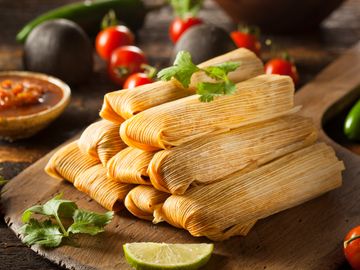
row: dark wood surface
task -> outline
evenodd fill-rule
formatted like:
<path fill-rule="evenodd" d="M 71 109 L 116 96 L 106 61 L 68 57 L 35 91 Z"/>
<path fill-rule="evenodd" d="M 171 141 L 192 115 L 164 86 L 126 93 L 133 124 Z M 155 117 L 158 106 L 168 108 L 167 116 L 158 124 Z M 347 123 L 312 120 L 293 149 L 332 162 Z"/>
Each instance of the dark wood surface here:
<path fill-rule="evenodd" d="M 73 88 L 73 98 L 71 104 L 63 115 L 47 129 L 30 139 L 14 143 L 0 142 L 0 167 L 4 176 L 9 179 L 13 177 L 55 147 L 78 132 L 97 118 L 103 94 L 117 88 L 107 80 L 103 63 L 97 60 L 94 75 L 86 84 Z M 279 36 L 263 35 L 271 38 L 281 47 L 286 48 L 298 64 L 302 85 L 308 82 L 322 69 L 352 45 L 360 39 L 360 0 L 349 0 L 326 20 L 320 29 L 314 29 L 314 32 L 308 34 L 285 36 Z M 1 28 L 0 43 L 0 70 L 21 69 L 21 46 L 15 43 L 14 38 L 17 31 L 23 24 L 34 16 L 50 8 L 72 1 L 68 0 L 47 1 L 43 0 L 20 0 L 16 1 L 0 0 L 0 24 Z M 172 46 L 167 37 L 167 28 L 172 15 L 167 7 L 148 15 L 144 28 L 139 33 L 137 43 L 147 54 L 151 63 L 159 67 L 167 64 Z M 0 226 L 0 269 L 59 269 L 58 267 L 36 255 L 29 249 L 23 246 L 13 233 L 6 226 L 2 220 Z M 211 1 L 207 1 L 204 10 L 201 15 L 205 20 L 222 26 L 230 30 L 234 28 L 227 16 L 214 5 Z M 265 59 L 270 56 L 266 51 L 263 55 Z M 340 268 L 342 263 L 335 266 Z"/>

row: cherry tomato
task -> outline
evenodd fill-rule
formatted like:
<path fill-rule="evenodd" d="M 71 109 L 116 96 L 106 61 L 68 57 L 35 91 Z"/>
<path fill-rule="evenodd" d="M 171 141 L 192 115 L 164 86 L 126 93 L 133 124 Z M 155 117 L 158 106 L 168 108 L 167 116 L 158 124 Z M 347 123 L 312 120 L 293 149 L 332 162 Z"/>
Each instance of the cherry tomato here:
<path fill-rule="evenodd" d="M 144 73 L 135 73 L 131 75 L 130 75 L 126 80 L 123 87 L 125 89 L 131 89 L 136 87 L 142 85 L 148 84 L 153 82 L 153 79 L 148 76 L 148 74 Z"/>
<path fill-rule="evenodd" d="M 170 26 L 169 31 L 169 36 L 173 43 L 176 43 L 182 34 L 188 29 L 195 25 L 201 24 L 204 22 L 200 19 L 195 17 L 191 17 L 186 19 L 177 18 L 173 20 Z"/>
<path fill-rule="evenodd" d="M 293 80 L 295 85 L 296 84 L 298 83 L 299 77 L 296 67 L 291 61 L 285 59 L 279 58 L 274 58 L 266 63 L 265 68 L 265 73 L 268 74 L 273 74 L 286 75 L 290 76 Z"/>
<path fill-rule="evenodd" d="M 360 270 L 360 226 L 358 226 L 349 231 L 344 240 L 344 253 L 346 258 L 352 267 L 352 268 L 356 270 Z"/>
<path fill-rule="evenodd" d="M 146 58 L 142 50 L 137 47 L 133 46 L 125 46 L 118 48 L 112 53 L 108 69 L 109 76 L 116 84 L 122 85 L 127 78 L 132 74 L 142 71 L 141 65 L 147 63 Z"/>
<path fill-rule="evenodd" d="M 230 35 L 235 44 L 240 48 L 246 48 L 252 51 L 257 55 L 259 56 L 261 47 L 261 43 L 259 42 L 257 37 L 256 35 L 244 32 L 237 31 L 233 31 Z"/>
<path fill-rule="evenodd" d="M 134 42 L 134 36 L 132 32 L 125 26 L 119 25 L 117 26 L 113 26 L 105 29 L 98 33 L 95 44 L 97 52 L 102 59 L 109 61 L 112 53 L 116 48 L 127 45 L 132 45 Z"/>

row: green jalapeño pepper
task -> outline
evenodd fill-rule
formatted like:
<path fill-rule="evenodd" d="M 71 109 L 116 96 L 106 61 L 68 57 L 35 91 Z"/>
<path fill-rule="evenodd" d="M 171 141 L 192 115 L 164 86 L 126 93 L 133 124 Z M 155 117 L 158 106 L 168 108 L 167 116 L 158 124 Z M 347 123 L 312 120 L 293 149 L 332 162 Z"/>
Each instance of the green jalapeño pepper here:
<path fill-rule="evenodd" d="M 135 31 L 142 26 L 146 12 L 145 6 L 141 0 L 86 0 L 82 2 L 78 2 L 62 6 L 47 12 L 39 16 L 24 26 L 16 36 L 17 41 L 23 43 L 34 28 L 45 21 L 62 18 L 68 19 L 78 24 L 89 34 L 96 34 L 100 29 L 101 21 L 105 14 L 112 10 L 114 10 L 118 19 L 124 23 L 130 28 Z"/>
<path fill-rule="evenodd" d="M 360 100 L 358 100 L 356 104 L 352 107 L 345 120 L 344 127 L 344 132 L 347 137 L 352 140 L 360 140 Z"/>

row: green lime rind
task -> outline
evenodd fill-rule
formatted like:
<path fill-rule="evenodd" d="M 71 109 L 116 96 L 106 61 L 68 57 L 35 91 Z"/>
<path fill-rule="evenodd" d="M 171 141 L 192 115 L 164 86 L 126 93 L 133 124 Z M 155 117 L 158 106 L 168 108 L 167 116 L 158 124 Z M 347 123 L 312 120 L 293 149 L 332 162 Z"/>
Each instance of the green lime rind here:
<path fill-rule="evenodd" d="M 194 270 L 198 269 L 206 264 L 209 260 L 213 251 L 213 244 L 182 244 L 182 246 L 197 245 L 206 245 L 203 254 L 200 256 L 193 256 L 196 257 L 193 261 L 182 263 L 177 262 L 175 263 L 167 263 L 169 264 L 145 262 L 146 260 L 138 258 L 137 254 L 133 254 L 131 251 L 131 245 L 135 244 L 140 245 L 149 246 L 150 248 L 157 245 L 161 244 L 171 248 L 173 244 L 155 243 L 128 243 L 123 245 L 124 254 L 127 261 L 132 267 L 138 270 L 163 270 L 171 269 L 182 270 Z M 179 245 L 178 243 L 174 245 Z"/>

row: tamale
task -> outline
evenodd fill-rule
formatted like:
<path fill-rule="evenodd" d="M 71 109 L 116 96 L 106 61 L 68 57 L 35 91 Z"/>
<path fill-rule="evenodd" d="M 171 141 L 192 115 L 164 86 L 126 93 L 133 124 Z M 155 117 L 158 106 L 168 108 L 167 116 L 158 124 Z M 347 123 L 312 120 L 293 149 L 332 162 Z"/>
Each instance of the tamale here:
<path fill-rule="evenodd" d="M 128 210 L 130 212 L 135 216 L 142 219 L 151 220 L 153 219 L 153 213 L 156 208 L 161 207 L 162 203 L 170 196 L 170 194 L 159 191 L 150 186 L 139 185 L 132 189 L 127 195 L 124 202 L 125 206 Z"/>
<path fill-rule="evenodd" d="M 289 115 L 263 122 L 248 125 L 223 133 L 200 138 L 173 148 L 157 152 L 151 161 L 149 167 L 149 176 L 154 187 L 160 190 L 174 194 L 183 194 L 188 188 L 190 184 L 196 185 L 209 183 L 217 180 L 237 171 L 248 168 L 255 168 L 272 160 L 307 146 L 315 142 L 317 138 L 317 134 L 316 129 L 311 120 L 297 115 Z"/>
<path fill-rule="evenodd" d="M 185 228 L 194 236 L 205 236 L 213 240 L 223 240 L 235 235 L 239 235 L 240 225 L 263 218 L 302 203 L 340 186 L 342 181 L 341 172 L 344 168 L 343 162 L 338 160 L 333 149 L 322 142 L 289 154 L 248 173 L 244 174 L 235 173 L 215 183 L 190 189 L 183 195 L 172 195 L 164 202 L 162 207 L 154 210 L 155 222 L 164 220 L 176 227 Z"/>
<path fill-rule="evenodd" d="M 213 102 L 199 102 L 199 95 L 194 95 L 163 104 L 149 109 L 138 114 L 122 123 L 120 127 L 120 136 L 127 145 L 149 151 L 155 150 L 161 148 L 165 149 L 173 146 L 177 146 L 200 137 L 223 132 L 249 124 L 267 120 L 273 118 L 288 114 L 294 110 L 293 104 L 294 86 L 290 77 L 277 75 L 262 75 L 237 84 L 235 94 L 217 97 Z"/>
<path fill-rule="evenodd" d="M 84 171 L 100 162 L 96 159 L 81 152 L 78 146 L 78 141 L 75 141 L 64 146 L 55 153 L 50 159 L 47 164 L 45 168 L 46 173 L 51 176 L 58 179 L 65 179 L 73 183 L 76 177 Z"/>
<path fill-rule="evenodd" d="M 78 146 L 82 152 L 100 160 L 103 165 L 105 166 L 109 159 L 121 150 L 127 147 L 127 146 L 121 139 L 119 135 L 119 125 L 106 120 L 102 120 L 92 124 L 85 129 L 80 138 L 78 142 Z"/>
<path fill-rule="evenodd" d="M 107 177 L 107 170 L 100 164 L 99 164 L 87 169 L 77 176 L 74 182 L 74 185 L 77 189 L 86 194 L 96 201 L 105 208 L 109 210 L 116 211 L 120 210 L 122 208 L 122 204 L 127 194 L 135 185 L 125 184 L 113 181 L 111 178 Z"/>
<path fill-rule="evenodd" d="M 185 89 L 175 80 L 167 82 L 161 81 L 145 85 L 129 90 L 122 90 L 109 93 L 105 95 L 103 105 L 100 114 L 102 118 L 109 120 L 113 122 L 120 123 L 138 113 L 152 107 L 190 95 L 195 94 L 195 87 L 197 83 L 209 79 L 201 72 L 200 72 L 193 75 L 189 89 Z M 211 66 L 223 63 L 228 61 L 235 62 L 240 64 L 239 68 L 233 72 L 229 73 L 229 78 L 235 82 L 240 82 L 264 73 L 262 62 L 255 54 L 248 50 L 243 48 L 241 48 L 209 60 L 199 65 L 200 68 Z"/>
<path fill-rule="evenodd" d="M 147 152 L 136 148 L 128 147 L 118 153 L 113 157 L 109 161 L 107 165 L 108 172 L 108 176 L 112 178 L 116 181 L 127 183 L 151 185 L 151 183 L 147 172 L 148 166 L 155 152 Z"/>

